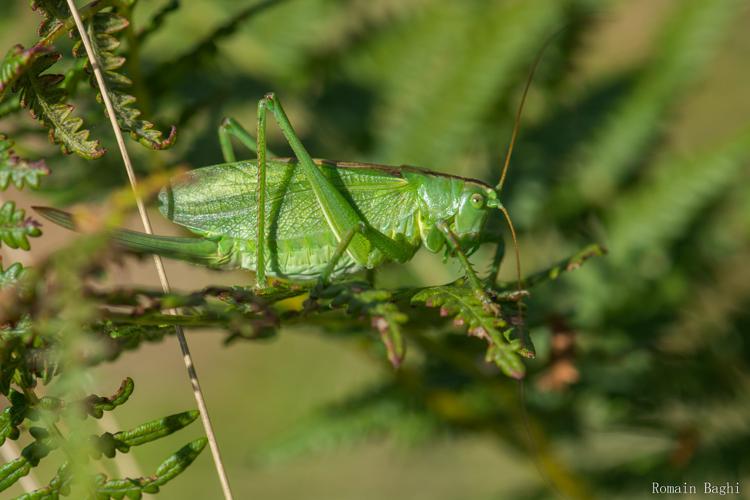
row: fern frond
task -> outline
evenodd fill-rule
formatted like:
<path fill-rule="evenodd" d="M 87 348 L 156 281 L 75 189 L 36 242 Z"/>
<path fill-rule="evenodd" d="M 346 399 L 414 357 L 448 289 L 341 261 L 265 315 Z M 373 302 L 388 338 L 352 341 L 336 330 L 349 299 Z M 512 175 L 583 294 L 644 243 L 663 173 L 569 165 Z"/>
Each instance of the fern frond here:
<path fill-rule="evenodd" d="M 154 475 L 138 478 L 113 479 L 107 480 L 101 474 L 96 480 L 96 487 L 97 499 L 106 500 L 112 498 L 118 500 L 124 498 L 140 498 L 145 493 L 153 494 L 158 493 L 161 487 L 184 471 L 197 457 L 205 447 L 208 442 L 206 438 L 199 438 L 186 445 L 159 465 Z"/>
<path fill-rule="evenodd" d="M 445 285 L 424 289 L 412 297 L 412 303 L 421 303 L 428 307 L 439 307 L 441 316 L 454 316 L 454 323 L 458 326 L 466 326 L 470 335 L 484 339 L 488 342 L 487 361 L 492 361 L 507 375 L 514 378 L 522 378 L 526 370 L 520 356 L 529 357 L 533 352 L 523 345 L 520 339 L 510 337 L 513 330 L 505 320 L 486 310 L 485 306 L 470 287 L 457 285 Z"/>
<path fill-rule="evenodd" d="M 69 12 L 66 0 L 32 0 L 31 5 L 31 9 L 38 12 L 43 16 L 43 20 L 40 25 L 38 31 L 39 36 L 43 38 L 47 36 L 52 32 L 60 27 L 69 16 Z"/>
<path fill-rule="evenodd" d="M 73 479 L 70 466 L 66 461 L 58 470 L 56 474 L 46 487 L 18 496 L 15 500 L 58 500 L 62 496 L 66 496 L 70 494 L 70 485 Z"/>
<path fill-rule="evenodd" d="M 130 377 L 126 377 L 115 394 L 109 397 L 104 397 L 95 395 L 91 395 L 81 402 L 81 405 L 86 414 L 93 416 L 95 418 L 102 418 L 104 411 L 111 411 L 127 402 L 134 389 L 134 382 Z"/>
<path fill-rule="evenodd" d="M 11 295 L 11 300 L 7 300 L 10 294 L 3 295 L 6 308 L 9 306 L 13 309 L 5 309 L 0 326 L 0 394 L 8 395 L 10 391 L 10 383 L 16 383 L 23 387 L 32 386 L 34 378 L 39 377 L 47 379 L 46 371 L 55 369 L 52 360 L 45 351 L 45 342 L 33 335 L 32 321 L 29 313 L 15 306 L 15 299 L 27 291 L 16 289 L 12 291 L 19 293 L 15 297 Z"/>
<path fill-rule="evenodd" d="M 523 279 L 524 286 L 530 287 L 538 285 L 547 281 L 552 281 L 557 279 L 561 273 L 575 270 L 582 266 L 588 259 L 606 254 L 607 250 L 599 244 L 591 244 L 570 257 L 561 261 L 547 269 L 535 273 Z M 502 285 L 505 289 L 515 287 L 516 283 L 507 283 Z"/>
<path fill-rule="evenodd" d="M 101 157 L 105 152 L 100 146 L 98 141 L 89 140 L 89 131 L 81 128 L 83 124 L 83 120 L 72 115 L 73 106 L 67 102 L 67 94 L 61 84 L 64 76 L 57 74 L 42 74 L 60 59 L 60 53 L 48 52 L 37 57 L 32 63 L 30 68 L 18 80 L 14 86 L 14 91 L 19 92 L 21 105 L 30 110 L 32 116 L 49 129 L 49 137 L 52 142 L 61 145 L 62 151 L 66 154 L 73 152 L 84 158 L 93 159 Z"/>
<path fill-rule="evenodd" d="M 2 262 L 0 259 L 0 291 L 4 288 L 16 285 L 19 281 L 26 270 L 22 264 L 17 262 L 10 265 L 7 269 L 3 269 Z"/>
<path fill-rule="evenodd" d="M 0 413 L 0 446 L 2 446 L 6 439 L 16 440 L 20 434 L 18 427 L 26 418 L 29 410 L 29 406 L 28 401 L 23 394 L 15 390 L 11 390 L 8 395 L 10 405 Z"/>
<path fill-rule="evenodd" d="M 405 398 L 397 386 L 390 384 L 380 386 L 376 386 L 342 402 L 329 405 L 319 410 L 302 422 L 278 438 L 267 443 L 253 457 L 260 463 L 274 464 L 309 454 L 320 453 L 357 445 L 366 441 L 396 435 L 411 444 L 420 442 L 426 437 L 432 436 L 439 427 L 439 422 L 429 413 L 417 408 L 413 398 Z"/>
<path fill-rule="evenodd" d="M 11 486 L 22 477 L 28 474 L 32 468 L 38 465 L 41 459 L 47 456 L 50 452 L 59 447 L 60 443 L 57 439 L 50 436 L 49 432 L 40 427 L 30 427 L 29 432 L 35 440 L 22 450 L 21 456 L 0 466 L 0 493 Z"/>
<path fill-rule="evenodd" d="M 113 435 L 113 437 L 117 444 L 117 448 L 121 451 L 126 451 L 132 446 L 138 446 L 161 438 L 179 430 L 193 422 L 200 415 L 197 410 L 184 412 L 148 422 L 128 431 L 121 431 Z"/>
<path fill-rule="evenodd" d="M 377 330 L 386 349 L 389 360 L 394 367 L 399 367 L 404 358 L 406 349 L 400 326 L 408 320 L 408 316 L 401 312 L 393 302 L 393 294 L 386 290 L 374 290 L 366 284 L 347 283 L 339 285 L 333 285 L 324 290 L 322 297 L 331 297 L 330 307 L 337 308 L 344 308 L 348 314 L 354 317 L 368 317 L 373 328 Z"/>
<path fill-rule="evenodd" d="M 58 412 L 66 410 L 72 411 L 76 417 L 82 419 L 88 416 L 100 419 L 103 415 L 104 411 L 112 411 L 118 407 L 126 403 L 134 390 L 134 381 L 128 376 L 123 382 L 115 394 L 109 397 L 100 396 L 93 394 L 81 400 L 70 403 L 58 398 L 50 396 L 46 396 L 40 399 L 39 404 L 44 409 Z"/>
<path fill-rule="evenodd" d="M 709 202 L 732 185 L 737 176 L 750 160 L 750 126 L 722 144 L 716 145 L 705 153 L 689 159 L 678 157 L 667 158 L 660 164 L 653 167 L 655 174 L 624 194 L 611 209 L 608 223 L 612 248 L 616 248 L 611 264 L 622 262 L 622 258 L 635 259 L 638 251 L 648 247 L 655 248 L 666 244 L 680 236 L 701 213 L 701 209 Z"/>
<path fill-rule="evenodd" d="M 115 456 L 116 452 L 127 453 L 132 446 L 137 446 L 154 441 L 171 434 L 190 424 L 198 417 L 199 413 L 195 410 L 173 415 L 145 423 L 129 431 L 121 431 L 114 434 L 107 432 L 91 438 L 91 452 L 97 460 L 101 455 L 111 458 Z"/>
<path fill-rule="evenodd" d="M 0 190 L 5 190 L 9 186 L 11 182 L 19 189 L 28 186 L 35 189 L 39 187 L 40 178 L 49 174 L 49 170 L 44 160 L 31 161 L 21 158 L 13 152 L 13 147 L 14 143 L 5 135 L 0 133 Z"/>
<path fill-rule="evenodd" d="M 616 311 L 620 307 L 627 307 L 628 302 L 651 288 L 656 277 L 666 275 L 668 269 L 661 270 L 658 275 L 651 273 L 645 276 L 638 266 L 645 256 L 664 258 L 668 251 L 702 217 L 702 211 L 735 182 L 750 158 L 750 128 L 746 127 L 727 141 L 689 159 L 678 157 L 667 157 L 659 164 L 653 166 L 654 173 L 620 196 L 607 213 L 606 223 L 609 230 L 608 246 L 613 250 L 611 256 L 604 265 L 592 272 L 573 276 L 571 282 L 577 288 L 585 292 L 585 298 L 575 306 L 581 320 L 586 323 L 600 320 L 609 311 Z"/>
<path fill-rule="evenodd" d="M 17 482 L 20 478 L 25 476 L 30 472 L 32 465 L 26 458 L 22 456 L 7 463 L 0 467 L 0 492 L 5 490 Z"/>
<path fill-rule="evenodd" d="M 199 438 L 187 444 L 161 463 L 153 475 L 137 478 L 108 479 L 102 474 L 97 475 L 93 481 L 96 498 L 100 500 L 130 498 L 134 499 L 141 498 L 144 493 L 155 494 L 159 492 L 161 487 L 186 470 L 204 449 L 207 443 L 207 438 Z M 48 486 L 20 496 L 15 500 L 56 500 L 69 494 L 72 477 L 70 464 L 66 462 L 59 470 Z M 20 460 L 14 466 L 14 472 L 19 478 L 29 472 L 24 468 L 28 462 Z"/>
<path fill-rule="evenodd" d="M 15 82 L 29 69 L 37 58 L 43 55 L 52 53 L 52 49 L 48 47 L 36 45 L 26 50 L 23 45 L 17 44 L 8 51 L 0 66 L 0 100 L 4 97 L 5 92 L 12 87 Z"/>
<path fill-rule="evenodd" d="M 161 150 L 172 146 L 176 137 L 176 127 L 172 127 L 167 137 L 150 122 L 141 118 L 142 112 L 134 107 L 136 98 L 126 92 L 132 87 L 132 81 L 120 71 L 125 62 L 125 58 L 115 54 L 121 44 L 117 36 L 128 27 L 129 21 L 124 17 L 114 12 L 98 12 L 87 23 L 87 30 L 97 59 L 101 65 L 104 77 L 117 118 L 118 123 L 123 130 L 129 133 L 132 139 L 151 149 Z M 76 57 L 87 59 L 86 51 L 79 40 L 74 47 L 73 52 Z M 91 71 L 90 80 L 92 87 L 98 90 L 98 85 Z M 101 103 L 101 94 L 97 93 L 97 98 Z M 90 62 L 85 65 L 90 69 Z"/>
<path fill-rule="evenodd" d="M 41 231 L 37 222 L 30 218 L 25 218 L 25 210 L 21 209 L 16 209 L 14 201 L 7 201 L 0 208 L 0 243 L 5 243 L 9 248 L 18 249 L 29 250 L 30 246 L 28 239 L 30 237 L 37 237 L 41 235 Z"/>
<path fill-rule="evenodd" d="M 365 79 L 371 77 L 383 87 L 380 93 L 384 102 L 377 110 L 378 157 L 387 162 L 401 162 L 437 166 L 454 164 L 465 153 L 471 138 L 476 137 L 483 121 L 491 112 L 494 102 L 515 83 L 517 72 L 525 70 L 543 39 L 563 22 L 562 2 L 545 2 L 499 2 L 487 4 L 469 2 L 433 3 L 425 13 L 395 33 L 394 45 L 380 43 L 376 54 L 366 54 L 365 67 L 356 67 Z"/>
<path fill-rule="evenodd" d="M 699 0 L 690 0 L 679 4 L 657 43 L 657 51 L 652 61 L 639 77 L 631 93 L 624 98 L 613 111 L 610 119 L 601 128 L 592 142 L 586 145 L 582 152 L 583 160 L 578 160 L 574 179 L 561 185 L 557 194 L 564 203 L 579 206 L 586 201 L 607 202 L 619 182 L 626 178 L 658 134 L 664 121 L 665 113 L 673 107 L 690 83 L 695 80 L 727 31 L 726 27 L 744 3 L 738 1 L 706 2 Z"/>
<path fill-rule="evenodd" d="M 116 341 L 120 351 L 137 349 L 143 342 L 160 342 L 166 335 L 174 334 L 174 326 L 170 325 L 151 325 L 129 324 L 116 323 L 110 320 L 93 325 L 94 330 Z M 114 353 L 113 356 L 115 356 L 120 353 Z"/>

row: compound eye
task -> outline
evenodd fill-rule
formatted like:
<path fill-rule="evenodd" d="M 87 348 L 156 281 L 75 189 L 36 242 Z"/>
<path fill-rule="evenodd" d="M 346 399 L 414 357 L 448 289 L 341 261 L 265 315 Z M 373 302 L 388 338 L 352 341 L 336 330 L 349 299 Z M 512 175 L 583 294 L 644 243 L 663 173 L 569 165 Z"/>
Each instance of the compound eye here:
<path fill-rule="evenodd" d="M 472 204 L 475 208 L 482 208 L 484 204 L 484 198 L 481 194 L 477 193 L 475 193 L 471 196 L 470 200 Z"/>

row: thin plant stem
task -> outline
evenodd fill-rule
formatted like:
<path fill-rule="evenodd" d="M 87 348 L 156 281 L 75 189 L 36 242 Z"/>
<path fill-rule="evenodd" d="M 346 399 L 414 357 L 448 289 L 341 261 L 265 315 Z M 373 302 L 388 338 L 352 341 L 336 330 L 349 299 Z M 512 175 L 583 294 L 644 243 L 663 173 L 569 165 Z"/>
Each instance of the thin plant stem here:
<path fill-rule="evenodd" d="M 114 109 L 105 83 L 100 65 L 97 60 L 74 0 L 66 0 L 70 9 L 88 57 L 116 138 L 119 149 L 135 198 L 136 205 L 146 234 L 153 234 L 152 227 L 144 204 L 137 191 L 137 181 L 121 130 L 118 124 Z M 201 419 L 208 441 L 225 499 L 229 500 L 233 498 L 228 479 L 221 457 L 220 451 L 210 419 L 191 354 L 182 327 L 175 326 L 176 334 L 183 358 L 192 386 L 195 399 L 200 413 Z M 164 293 L 169 293 L 171 289 L 163 263 L 159 256 L 155 255 L 153 257 L 158 276 Z M 177 309 L 172 309 L 167 312 L 174 315 L 178 314 Z"/>

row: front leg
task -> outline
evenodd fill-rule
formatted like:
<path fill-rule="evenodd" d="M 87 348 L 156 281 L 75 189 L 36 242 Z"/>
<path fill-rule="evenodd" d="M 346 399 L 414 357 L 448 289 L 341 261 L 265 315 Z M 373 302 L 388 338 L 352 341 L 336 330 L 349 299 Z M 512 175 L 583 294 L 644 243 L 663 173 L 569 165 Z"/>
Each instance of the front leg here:
<path fill-rule="evenodd" d="M 219 141 L 224 161 L 228 163 L 233 163 L 237 161 L 236 156 L 231 141 L 231 137 L 235 137 L 253 153 L 257 155 L 258 149 L 258 145 L 256 141 L 244 128 L 240 123 L 233 118 L 229 117 L 225 117 L 222 121 L 218 129 L 218 133 Z"/>
<path fill-rule="evenodd" d="M 361 223 L 354 228 L 350 229 L 338 243 L 333 255 L 330 261 L 319 278 L 317 286 L 321 288 L 328 284 L 330 277 L 334 271 L 337 264 L 351 243 L 355 235 L 364 233 L 366 227 L 364 223 Z"/>
<path fill-rule="evenodd" d="M 266 184 L 265 180 L 266 156 L 272 154 L 267 148 L 265 138 L 265 115 L 259 112 L 258 137 L 257 142 L 239 122 L 230 117 L 224 118 L 219 126 L 218 133 L 220 145 L 225 162 L 232 163 L 238 161 L 230 140 L 233 136 L 258 157 L 258 189 L 257 200 L 258 222 L 256 236 L 257 247 L 256 252 L 256 287 L 265 289 L 266 283 L 264 254 L 265 242 L 265 202 Z"/>
<path fill-rule="evenodd" d="M 453 251 L 466 272 L 466 276 L 472 289 L 473 289 L 476 295 L 486 308 L 494 314 L 499 316 L 501 311 L 498 305 L 493 301 L 488 292 L 485 285 L 474 270 L 466 254 L 460 246 L 458 238 L 451 230 L 448 224 L 444 221 L 438 221 L 436 225 L 443 234 L 448 245 Z"/>
<path fill-rule="evenodd" d="M 409 247 L 396 242 L 369 226 L 361 217 L 350 203 L 314 163 L 310 155 L 295 132 L 278 99 L 272 93 L 267 95 L 258 103 L 258 166 L 259 186 L 265 185 L 266 147 L 265 133 L 266 123 L 266 113 L 270 111 L 298 160 L 298 164 L 310 185 L 318 203 L 331 230 L 340 246 L 345 239 L 349 240 L 343 247 L 359 265 L 367 265 L 372 247 L 376 248 L 391 259 L 402 262 L 408 259 L 411 255 Z M 262 223 L 259 223 L 259 238 L 264 236 Z M 259 221 L 263 220 L 261 216 L 264 206 L 259 203 Z M 260 195 L 264 196 L 262 189 Z"/>
<path fill-rule="evenodd" d="M 298 160 L 298 165 L 302 170 L 330 227 L 339 243 L 349 231 L 354 230 L 363 222 L 361 218 L 346 199 L 315 164 L 293 128 L 280 103 L 274 94 L 268 93 L 258 104 L 258 148 L 259 182 L 265 173 L 265 136 L 266 114 L 270 111 Z M 348 246 L 348 251 L 355 261 L 362 265 L 366 264 L 369 256 L 370 245 L 365 237 L 356 232 Z"/>

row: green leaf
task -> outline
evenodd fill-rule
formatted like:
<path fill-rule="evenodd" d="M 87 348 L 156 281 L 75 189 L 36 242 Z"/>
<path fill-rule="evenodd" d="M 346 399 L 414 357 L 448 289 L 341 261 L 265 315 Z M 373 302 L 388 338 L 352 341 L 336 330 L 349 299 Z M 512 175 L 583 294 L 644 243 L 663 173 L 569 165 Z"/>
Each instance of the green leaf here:
<path fill-rule="evenodd" d="M 470 335 L 485 339 L 488 343 L 487 360 L 492 361 L 507 375 L 516 378 L 522 378 L 525 372 L 525 368 L 519 357 L 533 357 L 532 348 L 523 345 L 519 339 L 510 336 L 513 330 L 504 319 L 488 312 L 473 290 L 469 287 L 457 285 L 445 285 L 422 290 L 412 297 L 412 303 L 422 303 L 428 307 L 440 307 L 441 316 L 454 316 L 454 323 L 458 326 L 466 326 Z"/>
<path fill-rule="evenodd" d="M 25 396 L 21 393 L 11 389 L 8 396 L 11 405 L 3 410 L 0 414 L 0 445 L 1 447 L 7 438 L 14 440 L 18 438 L 20 434 L 18 427 L 26 417 L 29 409 L 28 402 Z"/>
<path fill-rule="evenodd" d="M 168 148 L 174 143 L 176 136 L 176 128 L 172 127 L 167 137 L 150 122 L 140 118 L 142 112 L 133 106 L 137 98 L 127 93 L 133 82 L 120 71 L 125 62 L 125 58 L 115 54 L 121 42 L 115 37 L 129 26 L 129 21 L 124 17 L 112 12 L 100 13 L 94 15 L 87 23 L 87 30 L 95 54 L 101 65 L 104 77 L 117 118 L 118 123 L 123 130 L 130 133 L 131 138 L 149 148 L 158 150 Z M 81 58 L 87 58 L 86 52 L 80 40 L 73 48 L 74 56 Z M 91 86 L 98 90 L 98 85 L 92 72 L 90 79 Z M 101 103 L 101 93 L 97 97 Z M 89 62 L 86 68 L 90 68 Z"/>
<path fill-rule="evenodd" d="M 207 438 L 199 438 L 189 443 L 167 459 L 156 469 L 157 480 L 155 482 L 162 485 L 175 477 L 185 470 L 197 457 L 205 447 L 208 442 Z"/>
<path fill-rule="evenodd" d="M 556 280 L 562 272 L 569 272 L 577 269 L 583 265 L 588 259 L 605 255 L 607 250 L 599 244 L 592 244 L 585 247 L 572 256 L 557 263 L 549 268 L 524 278 L 523 282 L 526 287 L 532 287 L 544 282 Z M 505 283 L 503 287 L 513 287 L 516 283 Z"/>
<path fill-rule="evenodd" d="M 30 110 L 32 116 L 49 129 L 50 140 L 54 143 L 61 145 L 62 151 L 66 154 L 73 152 L 86 159 L 93 159 L 101 157 L 105 152 L 100 146 L 98 141 L 89 140 L 89 131 L 81 128 L 83 124 L 82 118 L 72 116 L 73 105 L 67 103 L 68 96 L 62 85 L 63 76 L 58 74 L 42 74 L 60 59 L 60 53 L 50 52 L 38 57 L 32 62 L 31 66 L 18 80 L 14 86 L 14 91 L 19 92 L 21 105 Z"/>
<path fill-rule="evenodd" d="M 128 431 L 122 431 L 114 434 L 114 438 L 122 445 L 125 450 L 131 446 L 138 446 L 155 440 L 168 435 L 192 423 L 199 415 L 198 410 L 192 410 L 173 415 L 146 423 Z"/>
<path fill-rule="evenodd" d="M 104 411 L 112 411 L 118 406 L 123 405 L 130 397 L 134 389 L 134 381 L 128 376 L 122 383 L 117 392 L 109 398 L 95 395 L 91 395 L 82 401 L 83 408 L 86 413 L 96 418 L 101 418 Z"/>
<path fill-rule="evenodd" d="M 102 478 L 96 488 L 97 500 L 105 500 L 110 498 L 119 499 L 125 497 L 133 499 L 141 498 L 143 493 L 159 493 L 159 488 L 181 473 L 195 460 L 205 447 L 208 442 L 206 438 L 200 438 L 183 447 L 163 462 L 157 469 L 155 475 L 147 477 L 136 478 L 114 479 L 105 482 Z"/>
<path fill-rule="evenodd" d="M 52 52 L 51 48 L 43 46 L 36 45 L 26 50 L 22 45 L 17 44 L 8 51 L 0 66 L 0 97 L 28 70 L 36 59 L 41 56 Z"/>
<path fill-rule="evenodd" d="M 107 320 L 93 325 L 94 329 L 104 335 L 110 337 L 116 341 L 120 350 L 130 350 L 138 348 L 144 342 L 159 342 L 167 335 L 174 334 L 175 330 L 173 325 L 157 325 L 117 324 Z"/>
<path fill-rule="evenodd" d="M 0 243 L 4 242 L 9 248 L 17 249 L 29 250 L 30 246 L 28 238 L 41 235 L 39 224 L 30 218 L 25 218 L 25 211 L 22 209 L 16 209 L 14 202 L 9 201 L 0 206 Z"/>
<path fill-rule="evenodd" d="M 23 449 L 21 453 L 28 461 L 33 466 L 37 466 L 41 459 L 45 457 L 53 450 L 59 447 L 60 442 L 57 438 L 53 437 L 47 429 L 43 427 L 31 427 L 27 430 L 35 440 Z"/>
<path fill-rule="evenodd" d="M 104 411 L 111 411 L 127 402 L 134 389 L 134 381 L 128 376 L 122 383 L 117 392 L 113 395 L 109 397 L 98 396 L 94 394 L 78 401 L 68 402 L 62 399 L 50 396 L 45 396 L 39 399 L 38 407 L 49 411 L 58 412 L 65 411 L 74 415 L 82 419 L 89 415 L 95 418 L 102 418 Z"/>
<path fill-rule="evenodd" d="M 393 302 L 393 293 L 387 290 L 375 290 L 365 283 L 343 283 L 330 286 L 321 293 L 322 298 L 331 298 L 330 307 L 337 308 L 345 308 L 348 314 L 354 317 L 367 316 L 370 320 L 371 326 L 378 331 L 388 354 L 388 359 L 394 367 L 399 367 L 405 356 L 406 349 L 401 330 L 401 325 L 407 322 L 408 316 L 401 312 Z"/>
<path fill-rule="evenodd" d="M 31 463 L 23 456 L 18 458 L 7 463 L 0 467 L 0 491 L 3 491 L 13 485 L 20 478 L 28 474 L 31 469 Z"/>
<path fill-rule="evenodd" d="M 3 465 L 0 469 L 0 492 L 13 485 L 19 479 L 28 474 L 32 467 L 38 465 L 39 461 L 47 455 L 51 451 L 58 446 L 57 440 L 52 439 L 44 429 L 37 427 L 32 427 L 28 430 L 35 440 L 23 449 L 21 456 Z"/>
<path fill-rule="evenodd" d="M 44 160 L 32 161 L 21 158 L 14 153 L 13 146 L 13 141 L 3 134 L 0 134 L 0 190 L 5 190 L 12 182 L 19 190 L 26 185 L 35 189 L 39 187 L 40 178 L 49 174 L 49 170 Z"/>
<path fill-rule="evenodd" d="M 126 454 L 132 446 L 138 446 L 162 438 L 179 430 L 193 422 L 199 415 L 197 409 L 169 416 L 143 424 L 131 430 L 118 432 L 114 434 L 106 432 L 99 436 L 91 436 L 90 448 L 93 456 L 97 460 L 101 454 L 111 458 L 115 455 L 117 450 Z M 127 385 L 122 397 L 127 392 Z"/>
<path fill-rule="evenodd" d="M 73 480 L 69 463 L 65 462 L 58 470 L 56 474 L 47 486 L 17 497 L 16 500 L 57 500 L 62 496 L 67 496 L 70 492 L 70 484 Z"/>
<path fill-rule="evenodd" d="M 44 18 L 38 30 L 39 36 L 44 37 L 59 27 L 69 15 L 69 12 L 66 0 L 32 0 L 31 5 L 31 9 L 40 13 Z"/>
<path fill-rule="evenodd" d="M 0 262 L 0 290 L 6 287 L 13 286 L 18 283 L 24 273 L 26 269 L 22 264 L 17 262 L 10 265 L 7 269 L 3 270 L 2 262 Z"/>

